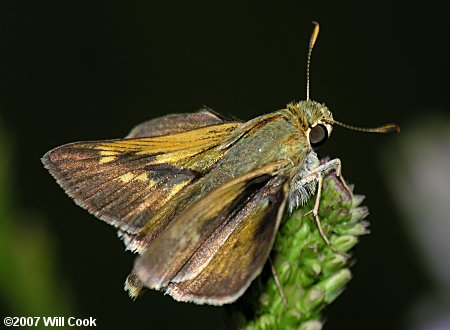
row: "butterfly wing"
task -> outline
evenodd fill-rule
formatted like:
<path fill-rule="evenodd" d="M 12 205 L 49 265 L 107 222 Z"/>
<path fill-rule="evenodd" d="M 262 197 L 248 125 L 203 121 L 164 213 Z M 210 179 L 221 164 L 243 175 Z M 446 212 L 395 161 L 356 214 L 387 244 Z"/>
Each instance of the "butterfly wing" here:
<path fill-rule="evenodd" d="M 173 114 L 149 120 L 134 127 L 126 137 L 127 138 L 134 138 L 158 136 L 165 135 L 174 134 L 191 130 L 210 125 L 215 125 L 227 122 L 238 122 L 238 120 L 229 120 L 210 109 L 205 107 L 194 113 L 180 114 Z"/>
<path fill-rule="evenodd" d="M 234 301 L 240 296 L 261 271 L 268 256 L 284 210 L 289 181 L 282 171 L 291 163 L 284 161 L 275 163 L 269 164 L 235 179 L 219 187 L 189 207 L 175 218 L 169 227 L 149 245 L 147 249 L 137 260 L 132 278 L 136 281 L 135 275 L 147 287 L 166 291 L 177 300 L 220 305 Z M 132 295 L 137 293 L 130 290 Z"/>
<path fill-rule="evenodd" d="M 190 125 L 179 124 L 179 133 L 164 135 L 160 133 L 171 133 L 167 125 L 156 126 L 156 122 L 163 123 L 163 119 L 156 120 L 152 126 L 148 124 L 134 132 L 133 136 L 151 135 L 159 136 L 139 137 L 122 140 L 109 140 L 93 142 L 80 142 L 68 144 L 51 150 L 42 158 L 42 162 L 66 192 L 79 205 L 103 220 L 119 228 L 122 232 L 133 235 L 137 233 L 146 222 L 185 187 L 199 178 L 220 158 L 222 151 L 215 147 L 230 135 L 241 123 L 208 124 L 219 119 L 203 112 L 203 122 L 200 117 L 184 121 Z M 186 131 L 182 130 L 205 124 L 205 126 Z M 175 120 L 166 120 L 167 123 L 173 124 Z M 179 116 L 176 121 L 182 120 Z"/>

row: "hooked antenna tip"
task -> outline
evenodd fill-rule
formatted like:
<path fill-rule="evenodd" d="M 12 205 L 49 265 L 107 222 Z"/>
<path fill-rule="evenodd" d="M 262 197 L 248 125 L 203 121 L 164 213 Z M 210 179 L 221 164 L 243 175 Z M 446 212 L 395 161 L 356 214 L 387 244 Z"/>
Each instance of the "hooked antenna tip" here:
<path fill-rule="evenodd" d="M 400 131 L 400 127 L 398 125 L 394 124 L 387 124 L 380 127 L 380 132 L 387 133 L 399 133 Z"/>
<path fill-rule="evenodd" d="M 308 52 L 307 59 L 307 83 L 306 96 L 306 100 L 310 100 L 309 96 L 310 84 L 310 66 L 311 56 L 313 48 L 318 36 L 320 27 L 319 26 L 318 22 L 314 21 L 312 22 L 314 25 L 314 29 L 311 35 Z"/>
<path fill-rule="evenodd" d="M 320 27 L 319 23 L 315 21 L 311 22 L 314 24 L 314 29 L 311 35 L 309 49 L 310 47 L 310 52 L 311 52 L 317 39 L 319 33 Z"/>

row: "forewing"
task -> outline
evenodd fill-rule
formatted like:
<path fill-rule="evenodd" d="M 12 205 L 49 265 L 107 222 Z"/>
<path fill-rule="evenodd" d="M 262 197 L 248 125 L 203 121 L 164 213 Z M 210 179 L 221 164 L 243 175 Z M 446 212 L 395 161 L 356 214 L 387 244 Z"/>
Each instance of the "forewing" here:
<path fill-rule="evenodd" d="M 199 303 L 222 304 L 236 300 L 260 272 L 267 258 L 284 209 L 287 189 L 287 179 L 279 172 L 289 164 L 282 162 L 270 164 L 236 179 L 216 189 L 180 214 L 164 232 L 154 240 L 137 260 L 134 272 L 145 286 L 156 289 L 164 289 L 176 299 L 182 301 L 193 301 Z"/>
<path fill-rule="evenodd" d="M 42 158 L 42 162 L 66 192 L 79 205 L 103 220 L 119 228 L 123 232 L 134 234 L 160 209 L 185 187 L 203 175 L 221 156 L 222 151 L 215 149 L 240 123 L 224 123 L 199 128 L 175 134 L 142 138 L 72 143 L 51 150 Z"/>
<path fill-rule="evenodd" d="M 195 113 L 179 114 L 173 114 L 153 119 L 140 124 L 133 128 L 127 136 L 127 138 L 134 138 L 158 136 L 178 133 L 199 128 L 204 126 L 215 125 L 231 121 L 226 119 L 222 116 L 214 112 L 210 109 L 205 108 Z M 233 122 L 238 122 L 237 120 L 233 120 Z"/>

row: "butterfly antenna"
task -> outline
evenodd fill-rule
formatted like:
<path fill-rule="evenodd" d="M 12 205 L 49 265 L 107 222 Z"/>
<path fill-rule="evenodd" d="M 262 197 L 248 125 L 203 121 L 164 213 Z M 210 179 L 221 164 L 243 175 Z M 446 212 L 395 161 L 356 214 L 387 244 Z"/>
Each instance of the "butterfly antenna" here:
<path fill-rule="evenodd" d="M 309 95 L 310 85 L 310 66 L 311 56 L 313 48 L 318 36 L 319 32 L 319 25 L 317 22 L 313 21 L 314 27 L 314 29 L 311 35 L 308 52 L 307 59 L 306 77 L 307 81 L 306 94 L 306 100 L 309 101 L 310 99 Z"/>
<path fill-rule="evenodd" d="M 357 131 L 365 132 L 378 133 L 383 133 L 400 132 L 400 127 L 395 124 L 386 124 L 379 127 L 371 128 L 366 128 L 353 126 L 331 119 L 326 121 L 331 124 L 335 124 L 345 128 Z M 306 100 L 309 101 L 310 99 L 310 66 L 312 51 L 318 36 L 320 27 L 318 22 L 313 21 L 314 29 L 311 35 L 310 40 L 307 58 L 306 78 L 307 82 L 306 91 Z"/>
<path fill-rule="evenodd" d="M 333 119 L 331 120 L 327 120 L 326 122 L 340 126 L 351 130 L 363 132 L 378 133 L 390 133 L 394 132 L 399 133 L 400 131 L 400 127 L 396 124 L 391 124 L 393 123 L 383 125 L 379 127 L 372 128 L 368 128 L 358 127 L 346 124 Z"/>

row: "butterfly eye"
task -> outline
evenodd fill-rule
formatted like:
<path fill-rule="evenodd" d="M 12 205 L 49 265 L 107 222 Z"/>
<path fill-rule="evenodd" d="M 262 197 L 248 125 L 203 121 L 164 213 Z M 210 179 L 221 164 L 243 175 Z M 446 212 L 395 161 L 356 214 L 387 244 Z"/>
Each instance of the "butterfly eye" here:
<path fill-rule="evenodd" d="M 328 132 L 325 126 L 321 124 L 315 125 L 317 126 L 312 127 L 309 133 L 309 139 L 310 143 L 313 148 L 316 148 L 325 143 L 328 138 Z"/>

